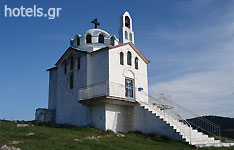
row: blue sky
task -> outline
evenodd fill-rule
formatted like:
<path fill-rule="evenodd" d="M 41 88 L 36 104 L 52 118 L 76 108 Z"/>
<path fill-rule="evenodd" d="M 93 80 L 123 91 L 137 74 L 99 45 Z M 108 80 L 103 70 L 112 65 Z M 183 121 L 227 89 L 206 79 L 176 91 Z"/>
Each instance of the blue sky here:
<path fill-rule="evenodd" d="M 228 0 L 223 1 L 217 0 L 174 0 L 140 1 L 122 1 L 112 2 L 108 0 L 104 1 L 83 1 L 71 0 L 61 1 L 49 0 L 51 1 L 42 0 L 38 1 L 34 0 L 1 0 L 0 5 L 0 98 L 0 119 L 19 119 L 30 120 L 34 118 L 35 108 L 39 108 L 47 107 L 48 95 L 48 73 L 46 69 L 52 67 L 69 46 L 69 39 L 74 37 L 75 34 L 82 34 L 87 30 L 94 27 L 90 22 L 97 17 L 101 24 L 99 28 L 103 29 L 110 33 L 118 36 L 119 23 L 120 15 L 125 11 L 129 11 L 133 20 L 133 29 L 135 33 L 135 44 L 151 62 L 148 66 L 149 82 L 150 89 L 158 93 L 163 93 L 172 95 L 174 101 L 202 115 L 218 115 L 234 117 L 234 31 L 233 27 L 234 23 L 234 0 Z M 3 7 L 5 4 L 10 8 L 18 8 L 23 5 L 26 8 L 33 8 L 33 4 L 45 9 L 52 8 L 62 8 L 59 17 L 52 20 L 47 18 L 29 17 L 22 18 L 6 17 L 2 16 L 4 12 Z"/>

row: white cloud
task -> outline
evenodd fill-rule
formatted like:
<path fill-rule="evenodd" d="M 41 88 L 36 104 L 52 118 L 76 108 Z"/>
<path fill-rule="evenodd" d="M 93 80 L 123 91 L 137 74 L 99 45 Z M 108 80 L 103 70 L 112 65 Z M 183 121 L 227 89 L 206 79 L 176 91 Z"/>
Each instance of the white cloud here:
<path fill-rule="evenodd" d="M 150 77 L 150 89 L 162 93 L 166 93 L 172 95 L 174 101 L 190 109 L 203 115 L 207 115 L 212 114 L 233 117 L 234 115 L 234 47 L 233 12 L 227 11 L 220 8 L 217 12 L 221 13 L 219 14 L 211 12 L 202 16 L 204 21 L 194 24 L 189 21 L 180 26 L 180 24 L 174 28 L 168 27 L 156 28 L 154 32 L 156 36 L 148 35 L 148 37 L 152 38 L 156 41 L 159 41 L 164 43 L 169 42 L 164 46 L 160 44 L 160 49 L 166 49 L 168 53 L 161 53 L 152 55 L 151 58 L 154 70 Z M 207 8 L 210 1 L 206 1 L 207 3 L 201 4 L 203 9 Z M 190 5 L 190 10 L 195 9 L 198 11 L 198 7 L 195 8 Z M 160 70 L 154 69 L 156 67 L 160 68 Z M 194 18 L 194 20 L 199 20 L 201 19 Z M 185 11 L 188 11 L 187 6 Z M 182 4 L 178 6 L 181 8 Z"/>

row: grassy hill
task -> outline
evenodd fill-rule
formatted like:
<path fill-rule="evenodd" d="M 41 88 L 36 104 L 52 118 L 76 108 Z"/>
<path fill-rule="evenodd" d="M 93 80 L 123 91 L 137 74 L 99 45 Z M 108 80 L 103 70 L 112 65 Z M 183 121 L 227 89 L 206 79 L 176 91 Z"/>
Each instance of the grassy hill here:
<path fill-rule="evenodd" d="M 21 150 L 142 150 L 191 150 L 195 150 L 196 148 L 187 144 L 179 142 L 175 142 L 168 139 L 159 135 L 144 135 L 139 133 L 133 132 L 124 134 L 124 136 L 118 136 L 111 131 L 105 132 L 91 128 L 85 127 L 75 127 L 55 126 L 37 125 L 29 124 L 29 126 L 23 127 L 17 127 L 17 124 L 21 124 L 20 123 L 4 121 L 0 121 L 0 147 L 6 144 L 8 146 L 14 147 L 21 148 Z M 230 149 L 234 149 L 229 147 L 230 148 L 201 148 L 204 149 L 215 150 Z"/>

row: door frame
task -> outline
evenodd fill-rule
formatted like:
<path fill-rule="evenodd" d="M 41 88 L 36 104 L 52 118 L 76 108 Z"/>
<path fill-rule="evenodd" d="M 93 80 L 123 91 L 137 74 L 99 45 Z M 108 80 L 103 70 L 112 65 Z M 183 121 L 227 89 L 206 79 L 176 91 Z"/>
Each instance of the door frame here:
<path fill-rule="evenodd" d="M 125 77 L 125 97 L 126 99 L 135 100 L 135 80 L 133 78 Z M 126 84 L 126 80 L 132 80 L 133 83 L 132 83 L 133 97 L 127 96 L 126 95 L 126 89 L 127 91 Z M 128 89 L 129 91 L 129 88 Z M 129 94 L 128 93 L 128 95 L 129 95 Z"/>

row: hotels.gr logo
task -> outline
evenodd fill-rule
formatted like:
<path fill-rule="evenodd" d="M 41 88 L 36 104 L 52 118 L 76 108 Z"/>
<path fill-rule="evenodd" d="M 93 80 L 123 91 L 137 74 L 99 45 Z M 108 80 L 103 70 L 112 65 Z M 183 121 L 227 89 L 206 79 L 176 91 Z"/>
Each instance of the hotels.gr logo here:
<path fill-rule="evenodd" d="M 37 8 L 36 4 L 35 6 L 34 4 L 33 8 L 24 8 L 24 6 L 20 6 L 20 8 L 10 8 L 6 5 L 4 5 L 4 16 L 7 17 L 45 17 L 49 19 L 54 19 L 60 15 L 60 10 L 61 12 L 62 8 L 50 8 L 47 10 L 43 10 L 43 8 Z"/>

